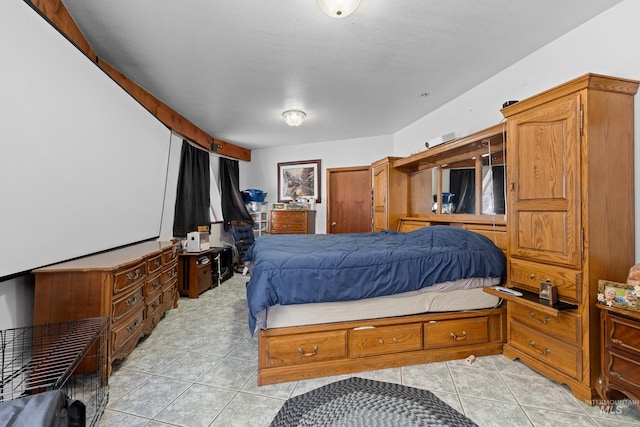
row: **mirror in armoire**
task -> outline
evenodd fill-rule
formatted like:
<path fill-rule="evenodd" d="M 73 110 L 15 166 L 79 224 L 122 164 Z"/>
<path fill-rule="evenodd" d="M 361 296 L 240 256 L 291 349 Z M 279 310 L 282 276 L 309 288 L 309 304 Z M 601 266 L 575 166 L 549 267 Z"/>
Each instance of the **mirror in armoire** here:
<path fill-rule="evenodd" d="M 433 211 L 445 214 L 466 214 L 501 215 L 505 214 L 505 155 L 502 144 L 493 147 L 487 142 L 483 144 L 485 152 L 476 151 L 468 158 L 445 164 L 433 169 L 432 189 Z M 437 209 L 438 197 L 437 181 L 439 172 L 441 176 L 441 209 Z M 480 183 L 476 182 L 480 177 Z"/>

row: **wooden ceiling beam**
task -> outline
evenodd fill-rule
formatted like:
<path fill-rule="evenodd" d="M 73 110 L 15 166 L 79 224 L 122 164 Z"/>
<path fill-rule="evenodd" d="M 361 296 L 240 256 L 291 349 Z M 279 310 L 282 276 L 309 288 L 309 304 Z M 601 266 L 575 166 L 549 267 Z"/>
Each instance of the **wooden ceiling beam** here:
<path fill-rule="evenodd" d="M 61 0 L 23 0 L 35 10 L 72 43 L 131 96 L 159 120 L 174 132 L 206 149 L 228 157 L 246 161 L 251 161 L 251 150 L 212 137 L 130 79 L 103 60 L 99 59 L 67 10 Z"/>

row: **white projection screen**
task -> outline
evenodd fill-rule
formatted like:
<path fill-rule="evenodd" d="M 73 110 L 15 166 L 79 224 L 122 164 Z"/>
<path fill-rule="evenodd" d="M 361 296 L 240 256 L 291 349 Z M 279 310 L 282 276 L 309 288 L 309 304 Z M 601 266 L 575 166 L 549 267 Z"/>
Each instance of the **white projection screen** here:
<path fill-rule="evenodd" d="M 23 1 L 0 1 L 0 121 L 0 235 L 2 239 L 0 258 L 0 279 L 54 263 L 157 237 L 160 229 L 171 132 L 141 106 Z"/>

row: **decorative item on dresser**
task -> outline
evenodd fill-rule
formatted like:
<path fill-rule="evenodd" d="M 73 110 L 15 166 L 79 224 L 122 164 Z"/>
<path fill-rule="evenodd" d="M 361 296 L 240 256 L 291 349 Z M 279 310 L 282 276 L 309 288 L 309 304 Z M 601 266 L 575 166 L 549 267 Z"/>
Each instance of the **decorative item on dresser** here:
<path fill-rule="evenodd" d="M 504 296 L 508 303 L 508 339 L 503 354 L 512 359 L 518 358 L 537 371 L 570 387 L 574 395 L 593 405 L 600 369 L 599 318 L 596 306 L 598 279 L 604 277 L 610 280 L 623 281 L 630 265 L 634 265 L 634 192 L 633 185 L 634 163 L 634 96 L 638 87 L 637 81 L 592 74 L 588 74 L 502 109 L 507 125 L 508 285 L 533 294 L 536 298 Z M 536 301 L 541 282 L 555 285 L 559 302 L 570 305 L 567 310 L 550 305 L 546 299 Z"/>
<path fill-rule="evenodd" d="M 316 211 L 312 210 L 303 210 L 286 209 L 282 210 L 271 210 L 270 230 L 270 234 L 315 234 L 315 215 Z"/>
<path fill-rule="evenodd" d="M 110 318 L 109 359 L 109 371 L 114 360 L 126 357 L 133 349 L 141 337 L 151 332 L 168 309 L 177 307 L 178 298 L 177 279 L 178 248 L 176 242 L 154 242 L 141 243 L 110 251 L 34 270 L 35 280 L 34 307 L 34 325 L 105 316 Z"/>

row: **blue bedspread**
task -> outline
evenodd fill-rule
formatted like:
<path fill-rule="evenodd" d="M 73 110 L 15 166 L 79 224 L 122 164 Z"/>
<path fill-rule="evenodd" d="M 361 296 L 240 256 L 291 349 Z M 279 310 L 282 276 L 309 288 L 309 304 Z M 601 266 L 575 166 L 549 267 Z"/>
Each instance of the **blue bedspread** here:
<path fill-rule="evenodd" d="M 336 234 L 332 235 L 267 235 L 259 238 L 246 254 L 245 259 L 253 262 L 253 269 L 247 288 L 249 311 L 249 325 L 251 332 L 255 331 L 256 315 L 269 306 L 322 302 L 354 300 L 388 295 L 415 290 L 442 282 L 474 277 L 501 277 L 505 274 L 506 262 L 503 252 L 487 238 L 471 231 L 449 226 L 430 226 L 404 234 L 389 230 L 377 233 Z"/>

